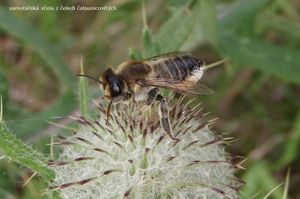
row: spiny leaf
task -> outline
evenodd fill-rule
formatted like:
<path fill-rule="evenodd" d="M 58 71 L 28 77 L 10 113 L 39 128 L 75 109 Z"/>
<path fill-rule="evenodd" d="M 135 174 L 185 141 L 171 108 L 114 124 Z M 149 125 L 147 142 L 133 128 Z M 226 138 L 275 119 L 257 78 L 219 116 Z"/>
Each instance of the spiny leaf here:
<path fill-rule="evenodd" d="M 22 140 L 17 139 L 13 133 L 7 128 L 6 124 L 2 121 L 1 123 L 0 121 L 0 149 L 6 157 L 20 164 L 29 168 L 38 173 L 46 180 L 50 180 L 54 178 L 54 172 L 48 168 L 45 164 L 46 160 L 44 156 L 25 144 L 20 141 Z"/>

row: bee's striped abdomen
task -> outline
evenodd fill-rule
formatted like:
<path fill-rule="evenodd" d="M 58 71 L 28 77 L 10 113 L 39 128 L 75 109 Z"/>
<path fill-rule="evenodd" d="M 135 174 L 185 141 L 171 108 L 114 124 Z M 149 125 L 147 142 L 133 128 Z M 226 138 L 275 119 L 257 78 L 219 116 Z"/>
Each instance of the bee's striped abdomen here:
<path fill-rule="evenodd" d="M 154 66 L 157 73 L 157 78 L 169 78 L 173 79 L 186 80 L 188 77 L 195 76 L 198 81 L 202 76 L 203 72 L 203 70 L 204 62 L 192 56 L 188 55 L 184 55 L 182 56 L 178 55 L 178 56 L 171 57 L 169 58 L 156 63 Z"/>

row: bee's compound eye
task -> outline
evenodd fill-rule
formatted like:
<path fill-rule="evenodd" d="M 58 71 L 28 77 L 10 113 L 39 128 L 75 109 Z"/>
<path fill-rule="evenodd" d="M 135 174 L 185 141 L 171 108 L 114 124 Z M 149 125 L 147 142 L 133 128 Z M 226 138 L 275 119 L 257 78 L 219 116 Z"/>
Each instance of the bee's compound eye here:
<path fill-rule="evenodd" d="M 114 96 L 116 96 L 121 94 L 121 90 L 120 86 L 116 83 L 115 83 L 111 85 L 111 89 L 113 97 Z"/>
<path fill-rule="evenodd" d="M 120 91 L 119 86 L 117 84 L 113 84 L 113 92 L 115 93 L 119 93 Z"/>

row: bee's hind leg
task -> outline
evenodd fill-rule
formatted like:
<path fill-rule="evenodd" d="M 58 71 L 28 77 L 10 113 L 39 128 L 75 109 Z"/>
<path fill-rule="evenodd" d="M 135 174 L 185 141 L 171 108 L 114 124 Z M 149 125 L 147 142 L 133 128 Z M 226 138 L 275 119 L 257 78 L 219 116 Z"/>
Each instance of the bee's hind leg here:
<path fill-rule="evenodd" d="M 160 105 L 159 110 L 160 108 L 160 119 L 161 125 L 165 132 L 169 135 L 171 139 L 178 141 L 180 139 L 175 138 L 173 135 L 173 134 L 169 119 L 169 108 L 167 103 L 163 96 L 157 93 L 159 92 L 158 88 L 153 88 L 148 92 L 148 96 L 146 101 L 144 105 L 144 107 L 150 107 L 154 102 L 155 101 L 159 101 Z"/>
<path fill-rule="evenodd" d="M 162 96 L 158 94 L 156 97 L 156 100 L 160 102 L 160 119 L 161 125 L 165 132 L 169 135 L 171 139 L 178 141 L 179 141 L 179 139 L 173 136 L 173 134 L 169 119 L 169 108 L 166 101 L 163 96 Z"/>

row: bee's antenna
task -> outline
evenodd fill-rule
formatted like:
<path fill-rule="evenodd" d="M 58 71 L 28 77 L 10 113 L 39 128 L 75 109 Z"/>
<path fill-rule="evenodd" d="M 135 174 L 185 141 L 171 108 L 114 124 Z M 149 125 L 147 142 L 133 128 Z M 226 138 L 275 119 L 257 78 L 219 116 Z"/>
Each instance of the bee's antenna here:
<path fill-rule="evenodd" d="M 210 68 L 214 67 L 218 65 L 226 62 L 227 60 L 228 62 L 228 59 L 225 59 L 221 60 L 217 62 L 212 63 L 208 65 L 206 65 L 204 66 L 204 70 L 206 70 Z"/>
<path fill-rule="evenodd" d="M 97 82 L 101 84 L 103 84 L 103 82 L 99 80 L 98 79 L 91 76 L 86 75 L 82 74 L 78 74 L 75 76 L 79 76 L 86 77 Z"/>

